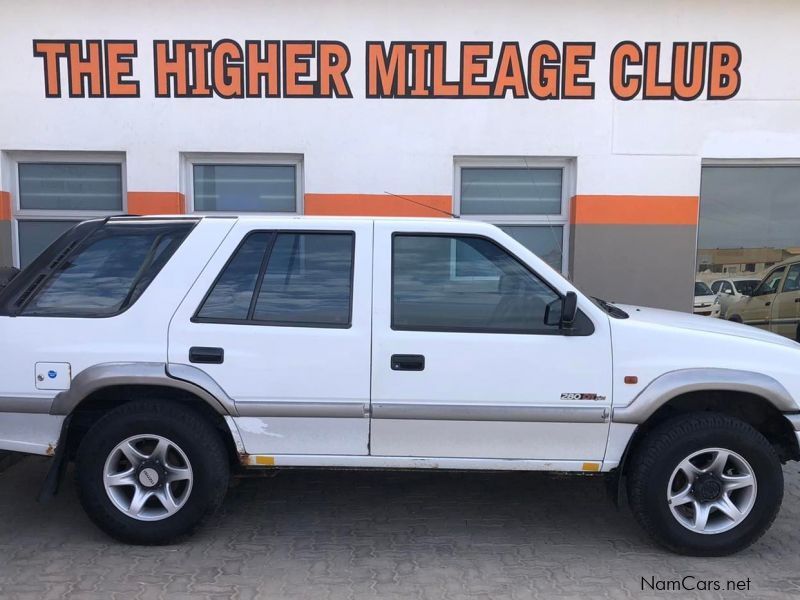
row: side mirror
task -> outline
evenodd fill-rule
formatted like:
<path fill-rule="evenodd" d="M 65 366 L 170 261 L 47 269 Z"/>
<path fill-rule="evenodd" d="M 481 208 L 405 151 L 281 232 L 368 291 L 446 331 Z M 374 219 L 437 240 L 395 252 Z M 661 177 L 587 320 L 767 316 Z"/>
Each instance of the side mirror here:
<path fill-rule="evenodd" d="M 6 287 L 14 277 L 18 274 L 20 270 L 14 267 L 0 267 L 0 289 Z"/>
<path fill-rule="evenodd" d="M 545 308 L 544 320 L 546 325 L 551 326 L 557 326 L 563 329 L 571 329 L 577 315 L 577 293 L 570 291 L 564 297 L 551 301 Z"/>
<path fill-rule="evenodd" d="M 571 329 L 574 323 L 577 315 L 577 293 L 570 291 L 565 296 L 563 300 L 563 305 L 561 319 L 561 327 L 564 329 Z"/>

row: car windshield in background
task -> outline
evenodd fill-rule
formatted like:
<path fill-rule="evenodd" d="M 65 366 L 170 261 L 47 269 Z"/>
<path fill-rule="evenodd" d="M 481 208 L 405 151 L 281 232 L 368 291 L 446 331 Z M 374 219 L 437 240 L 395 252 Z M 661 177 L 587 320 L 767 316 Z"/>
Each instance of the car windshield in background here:
<path fill-rule="evenodd" d="M 695 282 L 695 287 L 694 296 L 703 296 L 714 295 L 711 289 L 706 283 L 702 282 Z"/>
<path fill-rule="evenodd" d="M 742 280 L 740 281 L 734 281 L 733 283 L 738 293 L 743 295 L 750 296 L 755 289 L 759 285 L 759 280 Z"/>

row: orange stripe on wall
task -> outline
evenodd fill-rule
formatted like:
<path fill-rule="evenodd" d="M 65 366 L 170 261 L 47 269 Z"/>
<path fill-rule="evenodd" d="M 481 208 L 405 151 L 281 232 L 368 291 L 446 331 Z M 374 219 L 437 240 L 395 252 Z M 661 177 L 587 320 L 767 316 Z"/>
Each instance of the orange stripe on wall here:
<path fill-rule="evenodd" d="M 0 191 L 0 221 L 7 221 L 11 220 L 11 197 L 9 192 Z"/>
<path fill-rule="evenodd" d="M 331 194 L 307 193 L 304 198 L 306 215 L 351 216 L 384 216 L 407 217 L 449 217 L 441 211 L 452 212 L 452 197 L 448 195 L 413 195 L 405 194 L 401 197 L 384 194 Z"/>
<path fill-rule="evenodd" d="M 128 208 L 128 213 L 134 215 L 161 214 L 183 214 L 186 212 L 184 194 L 177 192 L 128 192 L 127 196 Z"/>
<path fill-rule="evenodd" d="M 641 225 L 697 225 L 699 210 L 699 196 L 650 196 L 628 195 L 578 195 L 572 198 L 571 209 L 571 223 L 578 225 L 605 224 L 610 225 L 622 224 Z"/>

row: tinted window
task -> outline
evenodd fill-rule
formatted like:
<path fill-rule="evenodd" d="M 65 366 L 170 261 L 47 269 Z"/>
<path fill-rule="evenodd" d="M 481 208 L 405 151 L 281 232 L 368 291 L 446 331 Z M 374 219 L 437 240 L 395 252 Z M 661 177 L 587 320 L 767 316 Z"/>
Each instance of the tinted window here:
<path fill-rule="evenodd" d="M 504 250 L 488 240 L 465 236 L 430 236 L 398 235 L 394 237 L 392 271 L 393 286 L 392 327 L 398 329 L 409 329 L 511 333 L 547 333 L 556 331 L 558 327 L 544 325 L 546 305 L 560 298 L 557 294 Z"/>
<path fill-rule="evenodd" d="M 763 279 L 773 264 L 794 258 L 800 239 L 800 166 L 780 166 L 707 165 L 702 168 L 698 233 L 697 270 L 702 273 L 752 274 L 756 279 Z"/>
<path fill-rule="evenodd" d="M 717 293 L 719 292 L 722 286 L 723 282 L 721 281 L 716 281 L 712 283 L 711 288 L 712 292 Z"/>
<path fill-rule="evenodd" d="M 248 318 L 251 302 L 266 249 L 273 236 L 271 233 L 256 233 L 248 236 L 235 253 L 217 280 L 198 313 L 198 317 L 210 319 L 237 320 L 244 320 Z"/>
<path fill-rule="evenodd" d="M 175 251 L 192 227 L 192 223 L 163 225 L 120 224 L 107 225 L 91 235 L 71 254 L 62 261 L 41 288 L 23 308 L 21 314 L 27 315 L 96 317 L 113 315 L 132 305 Z"/>
<path fill-rule="evenodd" d="M 261 324 L 340 327 L 350 326 L 351 311 L 354 235 L 350 233 L 285 233 L 260 233 L 249 236 L 223 271 L 197 315 L 199 319 L 235 321 L 251 321 Z"/>

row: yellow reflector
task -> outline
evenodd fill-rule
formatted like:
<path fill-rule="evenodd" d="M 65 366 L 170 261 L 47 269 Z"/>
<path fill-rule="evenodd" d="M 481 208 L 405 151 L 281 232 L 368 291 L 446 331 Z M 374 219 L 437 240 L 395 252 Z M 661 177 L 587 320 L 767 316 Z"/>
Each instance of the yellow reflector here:
<path fill-rule="evenodd" d="M 254 456 L 255 464 L 259 465 L 268 466 L 274 466 L 275 462 L 274 457 L 270 456 Z"/>
<path fill-rule="evenodd" d="M 582 470 L 585 471 L 596 472 L 600 470 L 600 463 L 592 462 L 585 462 L 582 466 Z"/>

